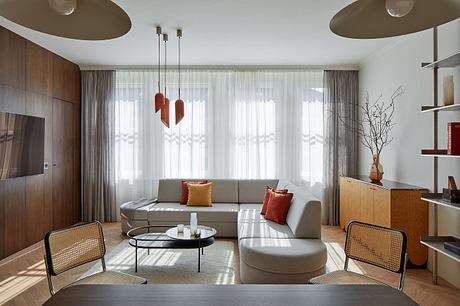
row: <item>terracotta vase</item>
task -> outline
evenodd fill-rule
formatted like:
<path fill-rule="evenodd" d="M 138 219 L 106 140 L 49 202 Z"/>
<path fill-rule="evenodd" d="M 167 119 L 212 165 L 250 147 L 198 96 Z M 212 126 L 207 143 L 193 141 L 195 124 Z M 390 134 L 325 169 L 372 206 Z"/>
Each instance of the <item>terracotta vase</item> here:
<path fill-rule="evenodd" d="M 377 183 L 381 181 L 383 177 L 384 171 L 383 172 L 383 167 L 380 163 L 380 159 L 379 155 L 373 155 L 373 159 L 369 172 L 369 177 L 371 181 Z"/>

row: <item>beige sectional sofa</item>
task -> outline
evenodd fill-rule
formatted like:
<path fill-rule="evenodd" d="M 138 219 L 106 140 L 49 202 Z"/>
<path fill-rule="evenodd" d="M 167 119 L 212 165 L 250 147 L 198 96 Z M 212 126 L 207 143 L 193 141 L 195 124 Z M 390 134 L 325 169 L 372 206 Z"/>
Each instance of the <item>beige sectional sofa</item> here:
<path fill-rule="evenodd" d="M 242 283 L 306 283 L 311 278 L 324 273 L 327 257 L 326 245 L 321 241 L 321 203 L 307 192 L 287 180 L 208 180 L 213 182 L 213 207 L 190 207 L 179 204 L 181 192 L 181 185 L 182 179 L 163 179 L 159 181 L 158 199 L 154 200 L 141 199 L 121 206 L 122 231 L 126 233 L 130 228 L 148 225 L 166 225 L 156 230 L 160 231 L 165 230 L 172 225 L 188 223 L 191 212 L 197 212 L 199 224 L 215 227 L 219 237 L 237 237 L 238 241 L 240 257 L 240 278 Z M 282 225 L 266 220 L 260 215 L 261 203 L 264 197 L 266 186 L 279 189 L 288 188 L 294 195 L 287 218 L 287 225 Z"/>

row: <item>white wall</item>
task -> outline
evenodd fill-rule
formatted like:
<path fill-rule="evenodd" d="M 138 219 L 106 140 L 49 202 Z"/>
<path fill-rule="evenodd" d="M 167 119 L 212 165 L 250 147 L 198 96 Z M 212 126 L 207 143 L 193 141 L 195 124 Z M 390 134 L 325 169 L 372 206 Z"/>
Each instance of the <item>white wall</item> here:
<path fill-rule="evenodd" d="M 382 153 L 381 161 L 384 168 L 384 179 L 392 180 L 432 189 L 432 158 L 419 156 L 421 148 L 432 148 L 432 132 L 433 116 L 429 113 L 420 113 L 421 105 L 432 105 L 432 70 L 421 68 L 421 62 L 432 62 L 432 29 L 421 32 L 403 36 L 390 45 L 366 58 L 360 65 L 360 101 L 363 102 L 366 90 L 369 94 L 371 102 L 381 94 L 388 100 L 395 89 L 399 86 L 403 86 L 404 94 L 396 101 L 396 112 L 395 121 L 397 125 L 393 131 L 394 141 Z M 439 59 L 460 52 L 460 19 L 439 27 Z M 454 235 L 460 238 L 460 211 L 452 209 L 439 207 L 439 235 Z M 439 158 L 439 188 L 447 187 L 447 175 L 454 175 L 460 185 L 460 158 Z M 440 254 L 439 259 L 439 276 L 460 288 L 460 264 Z M 440 112 L 439 117 L 439 148 L 446 148 L 447 130 L 447 121 L 460 121 L 460 112 Z M 369 151 L 361 145 L 359 161 L 359 173 L 366 174 L 368 170 L 371 159 Z M 452 69 L 439 69 L 439 103 L 442 103 L 442 81 L 444 76 L 452 73 Z M 430 222 L 432 218 L 430 213 Z"/>

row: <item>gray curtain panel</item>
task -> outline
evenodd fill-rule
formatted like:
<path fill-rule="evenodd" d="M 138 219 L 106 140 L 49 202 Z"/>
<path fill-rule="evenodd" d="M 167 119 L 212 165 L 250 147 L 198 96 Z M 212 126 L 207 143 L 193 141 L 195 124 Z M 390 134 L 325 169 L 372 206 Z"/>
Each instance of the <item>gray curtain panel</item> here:
<path fill-rule="evenodd" d="M 359 96 L 358 71 L 325 71 L 323 83 L 324 85 L 324 104 L 323 108 L 324 124 L 324 145 L 323 190 L 322 223 L 329 225 L 339 225 L 339 176 L 345 176 L 356 175 L 358 164 L 358 153 L 359 139 L 357 131 L 357 122 L 359 114 Z"/>
<path fill-rule="evenodd" d="M 82 71 L 82 117 L 81 115 L 82 139 L 82 216 L 84 221 L 90 221 L 97 220 L 103 222 L 113 222 L 117 219 L 115 192 L 114 137 L 113 133 L 114 117 L 115 75 L 115 71 Z"/>

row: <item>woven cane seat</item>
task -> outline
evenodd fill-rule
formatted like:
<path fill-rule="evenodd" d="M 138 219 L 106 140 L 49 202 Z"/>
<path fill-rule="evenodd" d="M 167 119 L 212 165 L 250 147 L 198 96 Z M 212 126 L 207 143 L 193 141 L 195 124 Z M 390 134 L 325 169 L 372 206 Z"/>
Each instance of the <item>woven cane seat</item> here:
<path fill-rule="evenodd" d="M 342 285 L 354 284 L 363 285 L 385 285 L 385 284 L 367 276 L 353 272 L 341 270 L 332 272 L 310 279 L 310 284 L 318 284 L 329 285 L 327 284 Z"/>

